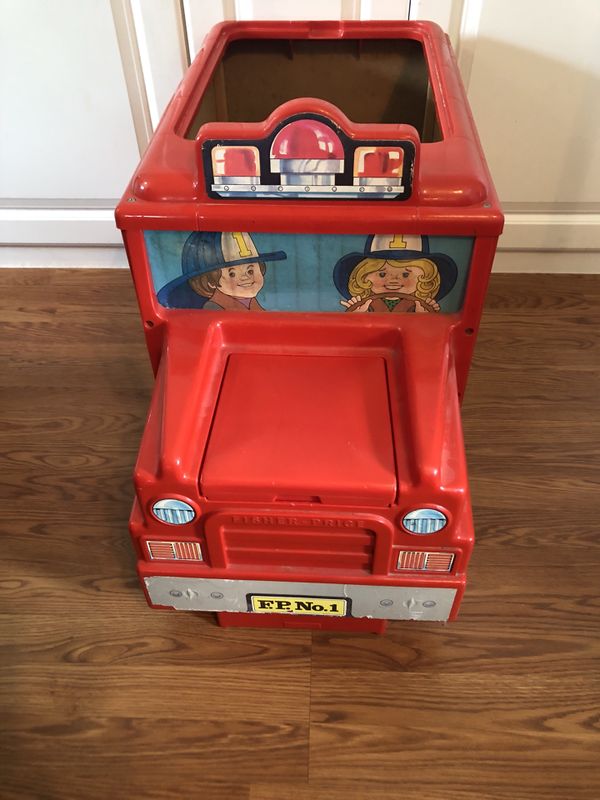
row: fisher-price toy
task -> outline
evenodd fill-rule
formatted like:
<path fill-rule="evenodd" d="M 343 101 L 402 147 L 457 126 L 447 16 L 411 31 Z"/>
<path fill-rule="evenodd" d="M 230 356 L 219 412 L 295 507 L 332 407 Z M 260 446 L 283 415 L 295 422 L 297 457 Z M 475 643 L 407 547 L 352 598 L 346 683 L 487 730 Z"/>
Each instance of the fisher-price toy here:
<path fill-rule="evenodd" d="M 416 22 L 226 22 L 214 29 L 177 90 L 115 214 L 126 245 L 156 381 L 135 472 L 136 496 L 130 522 L 142 586 L 152 607 L 214 612 L 224 626 L 287 626 L 382 633 L 388 620 L 442 621 L 456 618 L 474 540 L 460 411 L 488 279 L 503 220 L 448 39 L 435 24 Z"/>

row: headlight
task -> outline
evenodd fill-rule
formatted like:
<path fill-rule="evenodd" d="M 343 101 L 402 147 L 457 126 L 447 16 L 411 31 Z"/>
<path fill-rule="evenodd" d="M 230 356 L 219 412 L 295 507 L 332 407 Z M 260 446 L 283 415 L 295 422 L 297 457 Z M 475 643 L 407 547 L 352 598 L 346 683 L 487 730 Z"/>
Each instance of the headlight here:
<path fill-rule="evenodd" d="M 158 501 L 153 505 L 152 510 L 155 517 L 161 521 L 173 525 L 183 525 L 192 521 L 195 516 L 195 512 L 193 508 L 190 504 L 180 500 L 171 498 L 165 498 Z"/>
<path fill-rule="evenodd" d="M 403 526 L 411 533 L 423 535 L 436 533 L 444 528 L 448 521 L 446 516 L 441 512 L 437 510 L 428 508 L 420 508 L 412 511 L 405 515 L 402 521 Z"/>

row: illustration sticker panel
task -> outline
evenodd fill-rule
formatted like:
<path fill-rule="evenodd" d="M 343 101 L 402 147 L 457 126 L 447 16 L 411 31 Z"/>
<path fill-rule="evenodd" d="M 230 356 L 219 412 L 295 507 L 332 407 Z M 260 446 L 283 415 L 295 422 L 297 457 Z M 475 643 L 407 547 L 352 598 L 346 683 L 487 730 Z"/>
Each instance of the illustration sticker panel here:
<path fill-rule="evenodd" d="M 298 234 L 194 231 L 145 231 L 145 237 L 158 303 L 168 308 L 193 308 L 208 311 L 299 311 L 351 313 L 455 313 L 462 307 L 474 240 L 469 237 L 432 237 L 397 233 L 372 235 Z"/>
<path fill-rule="evenodd" d="M 416 146 L 411 140 L 375 140 L 351 138 L 329 119 L 321 115 L 301 114 L 286 120 L 265 138 L 256 139 L 208 140 L 202 146 L 207 193 L 213 198 L 255 200 L 265 199 L 290 200 L 407 200 L 411 197 Z"/>

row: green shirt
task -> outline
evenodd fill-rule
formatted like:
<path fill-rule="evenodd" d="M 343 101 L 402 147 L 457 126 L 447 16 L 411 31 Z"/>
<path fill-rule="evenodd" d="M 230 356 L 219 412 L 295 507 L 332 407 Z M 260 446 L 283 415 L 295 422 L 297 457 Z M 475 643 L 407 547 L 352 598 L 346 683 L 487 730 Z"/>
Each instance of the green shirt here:
<path fill-rule="evenodd" d="M 390 312 L 392 312 L 397 304 L 400 302 L 401 298 L 394 298 L 390 299 L 386 298 L 383 298 L 384 301 Z"/>

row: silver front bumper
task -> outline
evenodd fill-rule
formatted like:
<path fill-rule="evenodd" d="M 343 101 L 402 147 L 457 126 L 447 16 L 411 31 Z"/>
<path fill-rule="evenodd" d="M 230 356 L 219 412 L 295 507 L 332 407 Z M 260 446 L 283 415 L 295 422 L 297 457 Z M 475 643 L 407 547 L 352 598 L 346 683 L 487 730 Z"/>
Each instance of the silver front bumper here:
<path fill-rule="evenodd" d="M 350 617 L 400 620 L 446 621 L 450 614 L 457 589 L 448 588 L 398 587 L 302 582 L 226 580 L 168 577 L 145 577 L 145 585 L 152 604 L 169 607 L 179 610 L 220 612 L 249 612 L 248 597 L 252 595 L 290 596 L 310 598 L 347 598 L 350 602 Z"/>

